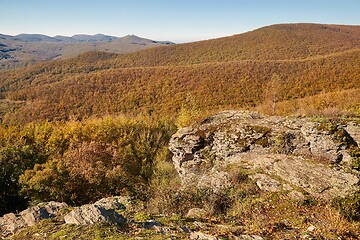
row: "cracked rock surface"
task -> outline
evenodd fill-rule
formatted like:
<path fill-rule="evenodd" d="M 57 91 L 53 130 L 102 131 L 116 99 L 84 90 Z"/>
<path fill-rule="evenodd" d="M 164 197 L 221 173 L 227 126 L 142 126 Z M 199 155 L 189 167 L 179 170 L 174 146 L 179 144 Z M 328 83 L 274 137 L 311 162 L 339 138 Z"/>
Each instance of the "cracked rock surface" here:
<path fill-rule="evenodd" d="M 359 172 L 351 169 L 351 165 L 354 160 L 349 154 L 349 149 L 358 148 L 358 137 L 360 133 L 360 127 L 355 122 L 339 123 L 323 119 L 295 118 L 263 115 L 256 112 L 244 111 L 226 111 L 215 115 L 194 126 L 181 129 L 174 134 L 170 142 L 170 149 L 173 154 L 173 163 L 182 180 L 184 186 L 211 187 L 216 189 L 229 186 L 229 174 L 224 170 L 230 164 L 246 169 L 252 170 L 253 174 L 248 177 L 254 180 L 260 189 L 273 192 L 286 190 L 295 196 L 301 197 L 299 190 L 314 197 L 329 199 L 340 196 L 345 196 L 359 190 Z"/>

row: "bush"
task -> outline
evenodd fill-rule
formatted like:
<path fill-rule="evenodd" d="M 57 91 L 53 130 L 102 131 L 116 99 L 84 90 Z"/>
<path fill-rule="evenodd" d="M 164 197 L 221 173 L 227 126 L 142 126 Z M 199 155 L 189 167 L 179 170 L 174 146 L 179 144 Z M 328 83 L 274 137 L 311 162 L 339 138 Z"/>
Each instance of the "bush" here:
<path fill-rule="evenodd" d="M 27 200 L 19 193 L 20 187 L 18 181 L 19 176 L 27 169 L 31 169 L 36 163 L 41 163 L 45 161 L 46 156 L 43 155 L 31 146 L 13 147 L 9 146 L 1 149 L 0 154 L 0 215 L 17 210 L 21 210 L 26 208 Z"/>
<path fill-rule="evenodd" d="M 352 146 L 348 151 L 350 155 L 353 159 L 352 166 L 353 169 L 360 171 L 360 148 L 357 146 Z"/>
<path fill-rule="evenodd" d="M 117 195 L 125 192 L 135 195 L 140 198 L 147 198 L 146 190 L 153 172 L 155 161 L 169 141 L 170 137 L 175 129 L 172 124 L 165 122 L 155 122 L 145 119 L 107 118 L 95 119 L 77 123 L 72 122 L 59 126 L 49 135 L 47 143 L 47 152 L 51 153 L 49 160 L 41 165 L 36 165 L 33 170 L 28 170 L 19 178 L 22 185 L 22 192 L 33 200 L 43 201 L 54 200 L 63 201 L 73 204 L 83 204 L 111 195 Z"/>
<path fill-rule="evenodd" d="M 210 215 L 216 216 L 230 214 L 237 215 L 237 205 L 242 202 L 246 198 L 251 198 L 258 194 L 258 188 L 248 177 L 248 173 L 242 168 L 236 165 L 230 165 L 224 170 L 229 173 L 230 186 L 221 190 L 203 187 L 204 188 L 190 187 L 184 188 L 181 184 L 180 178 L 171 162 L 164 161 L 157 164 L 152 180 L 151 187 L 151 195 L 148 207 L 152 214 L 165 214 L 169 215 L 174 214 L 185 215 L 190 208 L 202 208 Z"/>
<path fill-rule="evenodd" d="M 97 143 L 93 142 L 87 143 L 85 142 L 75 149 L 67 151 L 62 158 L 51 160 L 44 164 L 36 165 L 33 170 L 28 170 L 19 178 L 23 188 L 22 192 L 29 196 L 35 200 L 48 201 L 53 200 L 64 201 L 69 203 L 84 204 L 102 197 L 119 193 L 117 190 L 124 187 L 125 175 L 122 169 L 114 163 L 113 151 L 112 151 Z"/>
<path fill-rule="evenodd" d="M 360 220 L 360 192 L 356 192 L 356 193 L 350 196 L 334 199 L 333 204 L 342 214 L 345 217 L 349 220 L 356 221 Z"/>

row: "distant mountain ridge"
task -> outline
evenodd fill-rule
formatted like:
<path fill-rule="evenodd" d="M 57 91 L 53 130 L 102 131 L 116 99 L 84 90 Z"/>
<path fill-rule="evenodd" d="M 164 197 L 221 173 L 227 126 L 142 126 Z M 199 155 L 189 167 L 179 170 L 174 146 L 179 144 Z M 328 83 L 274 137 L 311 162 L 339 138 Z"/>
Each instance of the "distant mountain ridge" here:
<path fill-rule="evenodd" d="M 45 35 L 39 34 L 20 34 L 13 37 L 10 36 L 10 38 L 16 41 L 33 42 L 37 42 L 41 41 L 48 42 L 55 42 L 59 41 L 51 37 Z"/>
<path fill-rule="evenodd" d="M 82 34 L 73 35 L 72 37 L 58 35 L 53 37 L 41 34 L 21 34 L 14 36 L 0 34 L 0 69 L 9 69 L 14 67 L 28 65 L 41 61 L 45 61 L 73 57 L 86 52 L 93 51 L 103 51 L 122 54 L 136 51 L 151 47 L 175 44 L 169 41 L 157 41 L 140 37 L 133 35 L 129 35 L 122 37 L 118 37 L 101 34 L 90 35 Z"/>
<path fill-rule="evenodd" d="M 67 42 L 65 43 L 74 42 L 98 42 L 105 41 L 107 42 L 119 39 L 119 37 L 112 36 L 101 34 L 90 35 L 84 34 L 77 34 L 70 37 L 67 36 L 57 35 L 53 37 L 41 34 L 18 34 L 20 35 L 12 36 L 7 36 L 15 40 L 27 42 L 40 42 L 38 41 L 47 42 Z"/>
<path fill-rule="evenodd" d="M 123 37 L 119 37 L 101 34 L 90 35 L 86 34 L 77 34 L 70 37 L 68 36 L 57 35 L 53 37 L 41 34 L 28 34 L 22 33 L 24 34 L 19 34 L 14 36 L 8 35 L 0 34 L 0 39 L 4 39 L 17 41 L 30 42 L 63 42 L 67 43 L 72 42 L 70 43 L 77 42 L 110 42 L 118 40 L 127 39 L 131 39 L 145 41 L 151 40 L 154 43 L 173 44 L 173 42 L 167 41 L 156 41 L 144 38 L 139 37 L 135 35 L 127 35 Z"/>

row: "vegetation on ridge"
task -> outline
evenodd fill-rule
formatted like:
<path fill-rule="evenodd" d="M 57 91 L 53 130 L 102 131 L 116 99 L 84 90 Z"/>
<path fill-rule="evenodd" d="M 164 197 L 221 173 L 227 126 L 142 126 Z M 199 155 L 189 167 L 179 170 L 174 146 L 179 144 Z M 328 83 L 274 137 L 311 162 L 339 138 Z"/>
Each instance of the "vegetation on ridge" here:
<path fill-rule="evenodd" d="M 87 53 L 71 59 L 47 62 L 24 68 L 0 72 L 0 202 L 0 214 L 23 209 L 30 203 L 52 200 L 65 201 L 72 205 L 93 202 L 104 196 L 127 194 L 143 203 L 138 215 L 153 216 L 173 216 L 177 222 L 196 221 L 184 217 L 189 208 L 198 207 L 206 209 L 208 215 L 200 219 L 210 227 L 206 230 L 220 237 L 229 234 L 249 233 L 278 238 L 285 238 L 306 233 L 308 226 L 321 222 L 318 228 L 309 234 L 313 237 L 356 239 L 359 233 L 358 210 L 358 195 L 329 204 L 310 197 L 296 201 L 289 199 L 284 193 L 270 194 L 261 192 L 247 176 L 246 171 L 235 167 L 229 170 L 235 187 L 221 194 L 208 189 L 202 190 L 182 189 L 175 170 L 170 161 L 171 155 L 167 148 L 170 137 L 178 127 L 186 126 L 216 111 L 231 109 L 253 109 L 270 114 L 293 115 L 325 115 L 333 117 L 347 116 L 360 117 L 360 27 L 310 24 L 289 24 L 270 26 L 239 35 L 207 41 L 155 48 L 124 55 L 101 52 Z M 55 239 L 70 235 L 74 228 L 61 228 L 58 223 L 42 222 L 40 228 L 47 231 Z M 125 236 L 133 236 L 131 230 L 123 232 L 102 226 L 75 228 L 91 237 L 92 231 L 112 231 L 111 236 Z M 20 240 L 33 235 L 40 229 L 30 229 L 23 234 L 16 235 Z M 219 226 L 226 223 L 232 226 L 226 230 Z M 191 230 L 200 228 L 194 224 Z"/>
<path fill-rule="evenodd" d="M 7 86 L 6 98 L 16 101 L 26 101 L 26 105 L 4 117 L 4 122 L 30 122 L 34 120 L 57 119 L 68 119 L 72 117 L 79 119 L 96 115 L 124 113 L 132 115 L 143 114 L 152 114 L 166 116 L 175 116 L 188 95 L 191 94 L 199 110 L 235 108 L 251 108 L 266 103 L 267 85 L 274 74 L 279 74 L 282 83 L 278 85 L 277 93 L 279 101 L 301 98 L 327 92 L 356 89 L 360 84 L 360 70 L 359 53 L 355 53 L 317 60 L 279 63 L 275 62 L 251 62 L 219 63 L 173 67 L 141 68 L 121 68 L 89 72 L 61 74 L 55 74 L 50 70 L 31 75 L 28 80 L 16 82 Z M 347 101 L 349 105 L 349 112 L 358 106 L 358 95 L 354 95 L 353 101 Z M 18 79 L 15 75 L 11 79 Z"/>
<path fill-rule="evenodd" d="M 155 163 L 160 158 L 167 158 L 167 144 L 175 128 L 173 124 L 165 121 L 156 121 L 144 118 L 132 119 L 121 117 L 114 118 L 107 117 L 99 119 L 93 119 L 86 121 L 55 122 L 51 123 L 46 121 L 38 124 L 28 124 L 22 127 L 0 127 L 0 166 L 1 177 L 0 214 L 21 209 L 26 205 L 26 200 L 39 201 L 45 201 L 56 200 L 78 205 L 94 201 L 105 196 L 128 194 L 146 196 L 147 186 L 152 175 Z"/>

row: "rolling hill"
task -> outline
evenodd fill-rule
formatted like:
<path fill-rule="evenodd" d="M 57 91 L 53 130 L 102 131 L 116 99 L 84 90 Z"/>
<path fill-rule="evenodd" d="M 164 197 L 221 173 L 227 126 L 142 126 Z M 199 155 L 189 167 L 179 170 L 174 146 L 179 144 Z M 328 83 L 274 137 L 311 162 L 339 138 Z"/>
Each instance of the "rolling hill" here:
<path fill-rule="evenodd" d="M 330 55 L 360 48 L 360 26 L 354 26 L 328 25 L 314 24 L 280 24 L 261 28 L 247 33 L 216 39 L 186 44 L 179 44 L 170 48 L 157 48 L 125 55 L 120 58 L 118 64 L 125 66 L 146 66 L 169 65 L 182 65 L 212 62 L 222 62 L 252 60 L 264 61 L 265 60 L 303 60 Z"/>
<path fill-rule="evenodd" d="M 20 34 L 15 36 L 1 35 L 0 33 L 0 69 L 9 69 L 14 67 L 32 64 L 40 61 L 44 61 L 74 57 L 82 53 L 99 50 L 104 51 L 118 53 L 127 53 L 144 49 L 150 47 L 174 44 L 171 42 L 164 42 L 141 38 L 133 35 L 129 35 L 122 38 L 100 34 L 90 35 L 79 34 L 71 37 L 61 36 L 50 37 L 45 35 L 37 34 Z"/>
<path fill-rule="evenodd" d="M 19 35 L 24 46 L 52 47 L 51 53 L 77 57 L 41 62 L 33 65 L 0 72 L 0 215 L 11 212 L 20 213 L 0 216 L 0 236 L 13 239 L 46 238 L 57 239 L 102 238 L 125 238 L 142 237 L 147 239 L 175 237 L 184 238 L 260 238 L 287 239 L 298 238 L 341 239 L 359 239 L 360 195 L 358 181 L 360 166 L 359 132 L 360 114 L 360 26 L 350 26 L 307 24 L 283 24 L 265 27 L 249 32 L 219 39 L 176 45 L 129 36 L 118 39 L 103 35 L 48 38 L 42 35 Z M 70 207 L 60 211 L 55 218 L 42 221 L 10 236 L 16 223 L 26 228 L 26 214 L 38 215 L 50 206 L 42 203 L 36 207 L 32 204 L 50 201 L 66 202 Z M 96 212 L 112 212 L 104 219 L 114 219 L 117 212 L 128 220 L 128 224 L 103 223 L 79 226 L 66 220 L 67 216 L 79 211 L 84 217 L 94 215 L 97 220 L 104 217 L 92 213 L 86 214 L 84 209 L 97 208 Z M 160 46 L 126 54 L 113 53 L 110 49 L 141 48 L 149 46 Z M 15 51 L 8 48 L 7 43 L 1 43 L 0 48 L 5 57 Z M 248 109 L 287 117 L 271 116 L 234 109 Z M 212 113 L 228 109 L 233 110 L 207 117 Z M 77 54 L 95 48 L 101 50 Z M 154 224 L 148 229 L 144 223 Z M 198 124 L 183 129 L 196 121 Z M 0 35 L 3 40 L 10 36 Z M 100 208 L 99 203 L 108 205 Z"/>
<path fill-rule="evenodd" d="M 191 115 L 202 115 L 201 113 L 234 108 L 256 109 L 273 114 L 320 114 L 331 109 L 334 114 L 343 114 L 358 115 L 360 111 L 359 101 L 360 75 L 360 26 L 325 25 L 315 24 L 281 24 L 262 28 L 246 33 L 223 38 L 192 43 L 153 48 L 123 55 L 97 52 L 84 54 L 75 58 L 38 64 L 30 67 L 0 73 L 2 91 L 8 101 L 21 102 L 20 106 L 7 113 L 3 120 L 7 122 L 30 122 L 35 120 L 80 118 L 110 114 L 127 114 L 131 115 L 146 114 L 169 117 L 175 117 L 184 112 Z M 272 99 L 276 95 L 277 110 L 271 111 Z M 108 44 L 116 44 L 115 40 Z"/>

